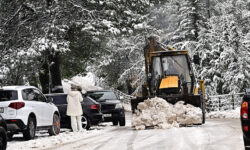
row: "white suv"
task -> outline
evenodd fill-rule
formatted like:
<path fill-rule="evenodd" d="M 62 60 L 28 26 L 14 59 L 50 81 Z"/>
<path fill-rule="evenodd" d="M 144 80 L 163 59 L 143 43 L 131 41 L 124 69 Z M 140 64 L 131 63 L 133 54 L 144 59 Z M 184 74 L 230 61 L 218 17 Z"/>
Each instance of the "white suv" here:
<path fill-rule="evenodd" d="M 0 113 L 5 120 L 7 124 L 7 128 L 9 132 L 8 137 L 12 138 L 13 134 L 20 132 L 22 132 L 24 137 L 26 140 L 33 139 L 35 135 L 36 130 L 43 129 L 47 129 L 50 135 L 55 135 L 59 134 L 60 130 L 60 119 L 59 112 L 56 106 L 52 103 L 52 99 L 48 99 L 44 96 L 40 90 L 35 87 L 31 86 L 8 86 L 0 88 Z"/>

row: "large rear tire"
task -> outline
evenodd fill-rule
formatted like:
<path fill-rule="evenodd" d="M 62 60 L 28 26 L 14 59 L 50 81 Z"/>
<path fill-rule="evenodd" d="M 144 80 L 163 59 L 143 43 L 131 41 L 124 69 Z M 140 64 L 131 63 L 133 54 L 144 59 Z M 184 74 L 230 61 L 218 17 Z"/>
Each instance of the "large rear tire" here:
<path fill-rule="evenodd" d="M 200 99 L 202 114 L 202 119 L 201 117 L 202 121 L 202 124 L 205 124 L 206 117 L 205 114 L 205 104 L 204 100 L 203 93 L 202 91 L 199 91 L 200 95 Z"/>
<path fill-rule="evenodd" d="M 6 150 L 7 144 L 7 139 L 6 130 L 2 127 L 0 127 L 0 150 Z"/>
<path fill-rule="evenodd" d="M 202 124 L 205 124 L 206 119 L 205 112 L 203 112 L 202 115 Z"/>
<path fill-rule="evenodd" d="M 53 117 L 53 123 L 49 130 L 48 131 L 50 136 L 57 135 L 60 133 L 60 118 L 58 114 L 54 114 Z"/>
<path fill-rule="evenodd" d="M 34 118 L 32 117 L 31 116 L 28 120 L 28 122 L 26 130 L 23 131 L 23 136 L 25 140 L 29 140 L 34 138 L 35 137 L 36 129 L 36 123 Z"/>

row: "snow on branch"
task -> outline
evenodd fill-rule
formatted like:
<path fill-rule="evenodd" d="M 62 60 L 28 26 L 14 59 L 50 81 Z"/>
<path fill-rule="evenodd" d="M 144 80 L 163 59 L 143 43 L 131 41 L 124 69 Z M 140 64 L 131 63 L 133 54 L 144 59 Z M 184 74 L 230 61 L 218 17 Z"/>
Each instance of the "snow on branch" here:
<path fill-rule="evenodd" d="M 69 0 L 69 1 L 74 7 L 79 8 L 84 12 L 88 12 L 87 13 L 91 18 L 91 19 L 95 18 L 95 17 L 92 11 L 89 10 L 76 3 L 74 0 Z"/>

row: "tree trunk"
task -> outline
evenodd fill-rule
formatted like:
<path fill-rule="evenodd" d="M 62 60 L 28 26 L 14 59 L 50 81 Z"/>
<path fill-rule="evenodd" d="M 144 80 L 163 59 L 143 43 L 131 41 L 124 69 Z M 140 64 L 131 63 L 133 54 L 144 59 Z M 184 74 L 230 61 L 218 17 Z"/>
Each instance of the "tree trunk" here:
<path fill-rule="evenodd" d="M 49 82 L 49 74 L 48 65 L 47 61 L 44 61 L 42 65 L 41 69 L 39 73 L 39 77 L 40 83 L 42 87 L 42 91 L 45 95 L 46 94 L 50 93 Z"/>
<path fill-rule="evenodd" d="M 206 0 L 206 5 L 208 18 L 212 17 L 211 16 L 210 7 L 210 0 Z"/>
<path fill-rule="evenodd" d="M 50 51 L 48 51 L 44 53 L 44 56 L 45 60 L 42 65 L 41 70 L 39 74 L 39 79 L 42 87 L 42 91 L 44 94 L 53 93 L 63 93 L 63 90 L 61 81 L 60 60 L 60 54 L 58 53 L 54 53 L 54 54 Z"/>
<path fill-rule="evenodd" d="M 51 92 L 54 93 L 63 93 L 63 91 L 61 79 L 61 71 L 60 69 L 61 59 L 60 55 L 57 51 L 54 55 L 50 55 L 49 58 L 51 66 L 50 64 L 50 70 L 51 86 Z"/>

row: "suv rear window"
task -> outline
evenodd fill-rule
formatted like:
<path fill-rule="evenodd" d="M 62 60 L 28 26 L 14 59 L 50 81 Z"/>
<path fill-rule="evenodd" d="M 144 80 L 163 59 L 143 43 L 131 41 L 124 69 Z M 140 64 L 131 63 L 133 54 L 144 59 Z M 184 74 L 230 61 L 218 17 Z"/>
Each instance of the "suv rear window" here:
<path fill-rule="evenodd" d="M 59 95 L 55 96 L 46 96 L 48 97 L 52 97 L 53 99 L 53 103 L 57 105 L 63 104 L 67 104 L 66 100 L 67 96 L 68 95 Z"/>
<path fill-rule="evenodd" d="M 110 91 L 98 91 L 94 92 L 87 92 L 87 95 L 92 98 L 96 100 L 96 101 L 105 100 L 118 100 L 118 98 L 116 96 L 114 92 Z"/>
<path fill-rule="evenodd" d="M 0 101 L 3 101 L 16 100 L 18 99 L 17 92 L 18 91 L 12 90 L 0 90 Z"/>

